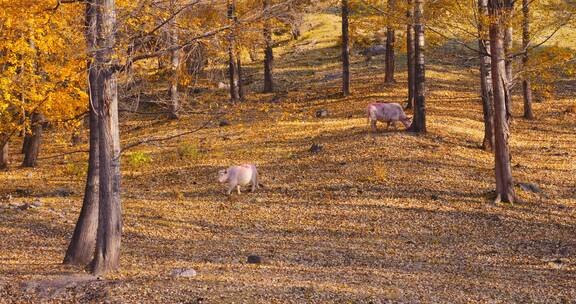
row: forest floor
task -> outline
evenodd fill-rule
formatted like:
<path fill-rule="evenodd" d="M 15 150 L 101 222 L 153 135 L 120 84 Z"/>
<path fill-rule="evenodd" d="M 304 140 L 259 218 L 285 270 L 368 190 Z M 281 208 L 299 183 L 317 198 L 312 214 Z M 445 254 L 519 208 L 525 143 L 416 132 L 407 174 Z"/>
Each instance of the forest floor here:
<path fill-rule="evenodd" d="M 121 271 L 97 280 L 83 274 L 82 269 L 61 265 L 81 204 L 87 155 L 79 154 L 41 160 L 38 169 L 13 168 L 0 174 L 0 303 L 55 302 L 160 303 L 419 303 L 443 302 L 526 303 L 576 303 L 576 123 L 574 87 L 558 98 L 534 105 L 537 121 L 521 119 L 521 97 L 516 95 L 511 142 L 514 181 L 538 185 L 540 194 L 516 187 L 519 203 L 492 205 L 494 184 L 493 155 L 480 149 L 483 127 L 476 68 L 437 50 L 430 51 L 427 75 L 428 134 L 417 136 L 399 129 L 370 134 L 366 125 L 365 106 L 373 101 L 404 102 L 406 81 L 404 57 L 399 55 L 397 84 L 383 85 L 383 57 L 367 63 L 360 56 L 353 56 L 353 95 L 345 99 L 339 96 L 338 21 L 335 16 L 307 19 L 316 26 L 300 40 L 292 43 L 292 50 L 276 57 L 278 94 L 252 93 L 262 85 L 258 81 L 249 88 L 247 103 L 227 104 L 225 90 L 196 97 L 194 105 L 198 110 L 225 108 L 230 126 L 219 127 L 217 122 L 195 133 L 171 141 L 139 146 L 123 154 L 123 229 Z M 122 116 L 123 145 L 144 139 L 168 136 L 200 126 L 214 115 L 191 115 L 176 121 L 134 116 Z M 258 164 L 264 189 L 228 198 L 216 180 L 218 169 L 246 162 Z M 44 157 L 80 148 L 67 146 L 64 135 L 48 132 L 42 152 Z M 172 278 L 171 271 L 177 268 L 193 268 L 198 274 L 190 278 Z M 261 255 L 262 264 L 247 264 L 247 255 Z M 16 142 L 11 149 L 14 165 L 21 161 Z M 308 152 L 313 142 L 324 146 L 320 153 Z M 327 109 L 328 118 L 315 118 L 316 109 Z M 14 206 L 35 202 L 39 207 L 19 208 Z M 260 67 L 248 65 L 248 75 Z"/>

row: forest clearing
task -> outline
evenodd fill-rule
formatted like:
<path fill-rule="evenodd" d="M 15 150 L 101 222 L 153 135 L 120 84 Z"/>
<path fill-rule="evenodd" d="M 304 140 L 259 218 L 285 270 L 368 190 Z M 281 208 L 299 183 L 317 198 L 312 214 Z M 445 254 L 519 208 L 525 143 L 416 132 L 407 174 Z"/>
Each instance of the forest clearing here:
<path fill-rule="evenodd" d="M 426 50 L 426 132 L 407 132 L 401 122 L 394 128 L 379 123 L 377 132 L 371 132 L 366 113 L 367 104 L 379 102 L 406 105 L 408 78 L 405 47 L 397 46 L 395 80 L 385 84 L 385 57 L 377 55 L 369 60 L 354 47 L 350 52 L 350 95 L 343 93 L 341 12 L 328 4 L 320 10 L 303 13 L 303 33 L 274 47 L 274 92 L 263 93 L 262 60 L 248 60 L 244 51 L 242 74 L 247 80 L 243 101 L 231 101 L 224 67 L 213 68 L 216 80 L 203 78 L 194 83 L 198 91 L 180 91 L 181 114 L 170 120 L 160 106 L 146 103 L 165 92 L 169 82 L 147 70 L 149 66 L 137 66 L 147 72 L 137 98 L 124 85 L 119 91 L 119 113 L 121 181 L 121 246 L 118 268 L 111 271 L 92 271 L 85 266 L 63 264 L 83 203 L 89 159 L 89 128 L 81 120 L 74 132 L 80 143 L 72 144 L 70 128 L 49 126 L 44 130 L 36 167 L 21 166 L 23 137 L 12 135 L 8 150 L 10 166 L 0 174 L 0 303 L 576 303 L 576 81 L 573 73 L 554 77 L 551 95 L 538 95 L 532 106 L 535 119 L 524 119 L 522 85 L 511 90 L 513 106 L 509 141 L 514 200 L 510 203 L 495 190 L 495 154 L 482 148 L 485 136 L 478 56 L 449 38 L 432 36 Z M 218 172 L 228 166 L 255 163 L 262 187 L 254 192 L 242 187 L 242 194 L 226 195 L 226 186 L 218 182 Z M 544 45 L 562 48 L 572 57 L 564 66 L 574 65 L 575 40 L 573 23 Z M 407 116 L 416 119 L 414 109 L 405 109 Z"/>

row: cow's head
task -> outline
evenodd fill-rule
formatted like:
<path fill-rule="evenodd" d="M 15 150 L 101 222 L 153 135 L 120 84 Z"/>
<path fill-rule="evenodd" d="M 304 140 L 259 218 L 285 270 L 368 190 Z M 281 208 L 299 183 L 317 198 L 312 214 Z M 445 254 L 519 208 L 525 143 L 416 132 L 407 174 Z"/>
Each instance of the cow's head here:
<path fill-rule="evenodd" d="M 228 179 L 228 171 L 227 169 L 223 169 L 218 172 L 218 181 L 221 183 L 223 183 L 227 181 Z"/>

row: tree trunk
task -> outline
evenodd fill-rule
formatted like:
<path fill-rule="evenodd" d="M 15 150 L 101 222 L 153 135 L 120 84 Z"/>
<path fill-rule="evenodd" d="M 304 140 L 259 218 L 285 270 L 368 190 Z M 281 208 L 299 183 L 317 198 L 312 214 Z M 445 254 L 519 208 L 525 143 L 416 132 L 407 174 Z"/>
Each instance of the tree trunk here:
<path fill-rule="evenodd" d="M 0 169 L 3 170 L 8 169 L 9 163 L 9 145 L 8 140 L 4 140 L 0 141 Z"/>
<path fill-rule="evenodd" d="M 233 26 L 229 31 L 228 36 L 228 42 L 229 64 L 229 74 L 230 90 L 230 94 L 231 100 L 235 101 L 239 99 L 239 94 L 237 86 L 238 82 L 236 76 L 235 56 L 235 30 Z M 228 18 L 230 23 L 234 22 L 235 9 L 235 5 L 228 0 Z"/>
<path fill-rule="evenodd" d="M 272 44 L 273 46 L 270 15 L 269 8 L 270 10 L 270 0 L 264 0 L 263 5 L 264 13 L 264 17 L 263 32 L 265 45 L 264 62 L 264 92 L 267 93 L 273 92 L 274 88 L 273 75 L 273 64 L 274 60 L 273 51 Z"/>
<path fill-rule="evenodd" d="M 523 75 L 524 77 L 522 85 L 523 89 L 524 111 L 524 117 L 528 119 L 533 119 L 534 115 L 532 109 L 532 92 L 530 80 L 529 69 L 529 58 L 528 49 L 531 37 L 530 36 L 530 0 L 523 0 L 523 45 L 524 53 L 522 58 L 523 68 Z"/>
<path fill-rule="evenodd" d="M 484 128 L 484 137 L 482 147 L 485 151 L 492 151 L 494 147 L 493 120 L 494 120 L 493 97 L 493 92 L 491 74 L 490 41 L 488 36 L 486 23 L 488 12 L 488 0 L 479 0 L 478 3 L 479 21 L 478 25 L 479 35 L 480 65 L 480 73 L 481 95 L 483 108 Z"/>
<path fill-rule="evenodd" d="M 98 122 L 99 130 L 99 211 L 95 255 L 91 265 L 91 272 L 98 275 L 119 269 L 122 222 L 121 217 L 120 190 L 120 148 L 118 118 L 117 78 L 112 68 L 115 64 L 115 6 L 115 0 L 97 0 L 98 14 L 97 22 L 98 40 L 98 49 L 95 62 L 96 71 L 99 76 L 97 94 L 100 103 L 98 108 L 99 116 Z"/>
<path fill-rule="evenodd" d="M 511 156 L 508 142 L 510 134 L 508 121 L 506 115 L 505 97 L 506 93 L 506 88 L 505 84 L 506 72 L 504 42 L 503 42 L 505 34 L 503 30 L 506 18 L 504 11 L 504 0 L 489 0 L 489 10 L 491 22 L 490 29 L 491 64 L 494 99 L 495 166 L 497 200 L 513 203 L 515 196 L 513 185 L 513 180 L 510 163 Z"/>
<path fill-rule="evenodd" d="M 387 36 L 386 43 L 385 66 L 385 83 L 394 83 L 395 81 L 394 77 L 395 65 L 395 52 L 394 48 L 395 46 L 395 32 L 394 28 L 392 24 L 391 17 L 388 17 Z M 395 0 L 388 0 L 388 13 L 393 14 L 395 10 Z"/>
<path fill-rule="evenodd" d="M 98 116 L 98 105 L 99 107 L 98 92 L 99 85 L 97 82 L 98 76 L 92 66 L 90 59 L 87 64 L 89 77 L 89 121 L 90 129 L 88 170 L 83 202 L 79 217 L 75 227 L 74 232 L 67 250 L 63 263 L 73 265 L 85 265 L 89 264 L 94 255 L 96 244 L 96 239 L 98 223 L 98 214 L 99 206 L 98 202 L 99 172 L 99 139 Z M 94 52 L 96 45 L 96 8 L 93 0 L 86 3 L 86 12 L 85 21 L 87 28 L 85 33 L 89 52 Z"/>
<path fill-rule="evenodd" d="M 236 55 L 236 64 L 238 79 L 238 88 L 239 98 L 240 100 L 244 100 L 244 90 L 242 82 L 243 74 L 240 51 L 239 53 L 239 50 L 238 53 Z"/>
<path fill-rule="evenodd" d="M 24 130 L 24 136 L 22 145 L 21 154 L 25 154 L 28 149 L 30 141 L 31 135 L 32 134 L 30 134 Z"/>
<path fill-rule="evenodd" d="M 414 44 L 414 9 L 412 0 L 407 0 L 407 9 L 406 16 L 408 21 L 406 31 L 407 55 L 407 63 L 408 85 L 408 98 L 406 108 L 411 109 L 413 108 L 414 98 L 415 71 Z"/>
<path fill-rule="evenodd" d="M 169 115 L 170 119 L 178 119 L 179 117 L 180 103 L 179 99 L 178 86 L 179 80 L 178 73 L 180 65 L 180 50 L 170 50 L 170 85 L 169 89 L 170 103 L 170 113 Z M 170 47 L 178 44 L 178 35 L 176 21 L 174 17 L 168 24 L 168 39 Z M 176 10 L 174 0 L 170 0 L 170 10 L 174 11 Z"/>
<path fill-rule="evenodd" d="M 350 61 L 349 38 L 349 11 L 348 0 L 342 0 L 341 6 L 342 30 L 342 65 L 343 73 L 342 78 L 343 82 L 342 85 L 342 89 L 344 96 L 350 95 Z"/>
<path fill-rule="evenodd" d="M 509 125 L 512 118 L 512 97 L 511 90 L 513 78 L 513 64 L 511 56 L 512 55 L 513 39 L 513 29 L 512 20 L 514 0 L 504 0 L 506 24 L 504 39 L 505 65 L 505 86 L 506 94 L 505 98 L 506 112 L 506 118 Z"/>
<path fill-rule="evenodd" d="M 22 166 L 25 167 L 36 167 L 37 163 L 37 160 L 40 150 L 42 134 L 44 118 L 43 114 L 37 112 L 33 112 L 31 116 L 31 125 L 32 133 L 30 136 L 26 145 L 26 151 L 24 151 L 24 160 Z"/>
<path fill-rule="evenodd" d="M 424 0 L 415 0 L 415 23 L 414 27 L 415 35 L 415 93 L 414 115 L 412 124 L 408 129 L 409 131 L 419 133 L 426 133 L 427 130 L 426 125 L 426 116 L 425 93 L 426 89 L 425 82 L 425 59 L 424 55 L 425 49 L 424 24 L 423 25 Z"/>

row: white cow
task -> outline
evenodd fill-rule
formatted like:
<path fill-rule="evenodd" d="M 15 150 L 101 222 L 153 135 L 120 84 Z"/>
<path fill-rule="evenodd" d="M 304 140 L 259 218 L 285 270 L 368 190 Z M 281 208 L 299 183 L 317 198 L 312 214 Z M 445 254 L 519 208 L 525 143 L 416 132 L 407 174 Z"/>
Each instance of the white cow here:
<path fill-rule="evenodd" d="M 376 131 L 376 125 L 377 121 L 386 122 L 387 124 L 387 130 L 389 127 L 391 123 L 395 129 L 396 127 L 396 122 L 401 121 L 407 129 L 411 124 L 411 119 L 405 114 L 401 105 L 397 103 L 372 103 L 367 106 L 367 118 L 370 125 L 372 131 Z"/>
<path fill-rule="evenodd" d="M 241 194 L 240 187 L 245 186 L 251 184 L 251 191 L 253 192 L 259 188 L 258 179 L 258 174 L 256 166 L 252 164 L 244 164 L 239 166 L 232 166 L 227 169 L 221 170 L 219 172 L 218 181 L 221 183 L 227 183 L 228 187 L 227 194 L 230 195 L 232 191 L 235 187 L 238 194 Z"/>

